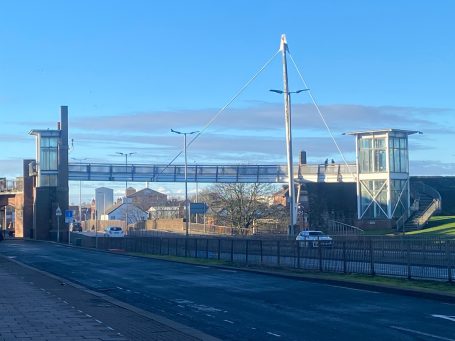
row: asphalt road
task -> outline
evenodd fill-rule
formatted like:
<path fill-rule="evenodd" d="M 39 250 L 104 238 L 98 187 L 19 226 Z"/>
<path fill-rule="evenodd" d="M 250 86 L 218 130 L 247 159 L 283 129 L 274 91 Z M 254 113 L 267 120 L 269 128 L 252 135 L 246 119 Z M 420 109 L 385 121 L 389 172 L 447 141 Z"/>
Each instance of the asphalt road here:
<path fill-rule="evenodd" d="M 455 305 L 423 299 L 314 283 L 272 276 L 126 256 L 63 246 L 52 243 L 19 241 L 0 242 L 0 253 L 24 263 L 67 279 L 153 313 L 158 314 L 225 340 L 436 340 L 455 340 Z"/>

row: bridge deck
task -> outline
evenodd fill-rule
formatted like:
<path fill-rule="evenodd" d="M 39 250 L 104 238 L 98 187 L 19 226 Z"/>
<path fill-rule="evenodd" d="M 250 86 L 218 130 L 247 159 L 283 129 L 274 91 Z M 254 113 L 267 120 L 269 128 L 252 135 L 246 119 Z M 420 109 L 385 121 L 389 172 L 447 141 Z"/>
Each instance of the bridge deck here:
<path fill-rule="evenodd" d="M 69 180 L 96 181 L 165 182 L 185 182 L 185 165 L 156 165 L 134 164 L 129 165 L 115 164 L 78 163 L 69 165 Z M 187 181 L 203 183 L 287 183 L 287 170 L 286 165 L 187 165 Z M 355 182 L 355 164 L 345 165 L 336 164 L 324 165 L 304 165 L 295 166 L 294 173 L 298 182 Z"/>

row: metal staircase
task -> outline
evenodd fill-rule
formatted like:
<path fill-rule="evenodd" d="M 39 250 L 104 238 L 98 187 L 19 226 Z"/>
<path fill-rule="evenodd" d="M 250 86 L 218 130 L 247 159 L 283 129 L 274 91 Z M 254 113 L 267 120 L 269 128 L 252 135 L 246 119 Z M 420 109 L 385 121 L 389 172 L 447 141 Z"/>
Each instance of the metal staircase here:
<path fill-rule="evenodd" d="M 404 226 L 405 230 L 409 230 L 418 229 L 424 226 L 428 221 L 433 214 L 438 213 L 441 209 L 441 197 L 438 191 L 422 182 L 418 182 L 414 183 L 411 183 L 411 196 L 414 200 L 411 208 L 413 212 L 407 221 L 406 221 Z"/>

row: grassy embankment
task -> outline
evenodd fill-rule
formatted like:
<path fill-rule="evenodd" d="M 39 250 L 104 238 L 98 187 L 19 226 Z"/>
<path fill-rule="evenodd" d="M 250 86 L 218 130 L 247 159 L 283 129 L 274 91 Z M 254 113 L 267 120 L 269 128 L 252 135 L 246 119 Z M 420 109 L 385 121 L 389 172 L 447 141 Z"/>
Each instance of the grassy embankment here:
<path fill-rule="evenodd" d="M 407 231 L 406 235 L 428 235 L 447 236 L 451 236 L 455 237 L 455 216 L 435 216 L 430 218 L 428 225 L 424 229 L 408 232 Z"/>

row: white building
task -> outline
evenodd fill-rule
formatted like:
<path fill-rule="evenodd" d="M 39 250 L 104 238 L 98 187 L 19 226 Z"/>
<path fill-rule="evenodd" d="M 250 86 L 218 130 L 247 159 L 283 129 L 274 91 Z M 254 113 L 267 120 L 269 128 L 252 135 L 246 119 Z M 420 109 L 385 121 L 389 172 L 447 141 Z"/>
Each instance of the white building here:
<path fill-rule="evenodd" d="M 134 204 L 130 202 L 124 203 L 123 202 L 113 206 L 106 210 L 105 214 L 102 217 L 103 220 L 121 220 L 125 221 L 128 220 L 128 224 L 133 224 L 137 222 L 147 220 L 148 216 L 148 212 L 143 210 Z"/>

